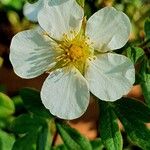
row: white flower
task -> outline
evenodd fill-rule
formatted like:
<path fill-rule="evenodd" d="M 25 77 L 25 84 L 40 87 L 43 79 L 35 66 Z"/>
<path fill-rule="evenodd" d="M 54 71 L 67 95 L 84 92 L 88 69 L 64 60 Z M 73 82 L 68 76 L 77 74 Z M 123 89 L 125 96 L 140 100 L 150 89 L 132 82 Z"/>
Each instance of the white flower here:
<path fill-rule="evenodd" d="M 38 20 L 42 29 L 37 29 L 25 31 L 17 34 L 12 40 L 10 51 L 10 59 L 14 68 L 14 70 L 21 78 L 33 78 L 40 75 L 45 71 L 49 73 L 49 75 L 43 85 L 41 92 L 41 98 L 44 105 L 52 114 L 65 119 L 72 119 L 77 118 L 83 114 L 86 110 L 90 99 L 90 92 L 100 99 L 106 101 L 114 101 L 120 98 L 124 95 L 128 93 L 135 79 L 135 72 L 133 64 L 127 57 L 117 54 L 111 52 L 124 46 L 128 39 L 130 32 L 130 22 L 128 18 L 125 14 L 110 7 L 105 7 L 97 12 L 86 22 L 85 22 L 83 9 L 79 6 L 75 0 L 67 0 L 67 2 L 56 4 L 56 1 L 51 1 L 49 7 L 48 5 L 43 9 L 42 9 L 38 15 Z"/>

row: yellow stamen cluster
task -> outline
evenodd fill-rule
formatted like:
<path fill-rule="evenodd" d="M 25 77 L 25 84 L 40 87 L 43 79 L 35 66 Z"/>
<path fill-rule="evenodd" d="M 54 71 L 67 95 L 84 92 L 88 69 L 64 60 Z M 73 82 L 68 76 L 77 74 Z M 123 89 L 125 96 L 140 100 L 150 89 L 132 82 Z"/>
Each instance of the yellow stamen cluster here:
<path fill-rule="evenodd" d="M 76 45 L 71 45 L 70 49 L 67 55 L 70 57 L 70 60 L 74 61 L 72 62 L 76 61 L 82 57 L 83 57 L 83 54 L 82 47 L 80 47 Z"/>
<path fill-rule="evenodd" d="M 87 58 L 89 58 L 92 54 L 92 49 L 90 48 L 89 39 L 85 36 L 81 34 L 79 34 L 74 38 L 71 41 L 70 38 L 65 34 L 64 33 L 62 41 L 59 44 L 59 49 L 63 52 L 58 56 L 56 57 L 56 61 L 55 59 L 56 64 L 53 69 L 58 69 L 58 68 L 74 66 L 83 74 L 84 73 L 85 65 Z"/>

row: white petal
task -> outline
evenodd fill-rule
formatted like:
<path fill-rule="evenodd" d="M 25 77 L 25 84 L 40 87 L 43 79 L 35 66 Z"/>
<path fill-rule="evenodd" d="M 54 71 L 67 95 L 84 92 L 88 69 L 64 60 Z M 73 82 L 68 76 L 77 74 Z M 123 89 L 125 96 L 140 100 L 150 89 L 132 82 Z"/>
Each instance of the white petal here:
<path fill-rule="evenodd" d="M 81 27 L 83 17 L 84 13 L 82 8 L 77 4 L 76 0 L 67 0 L 63 1 L 57 0 L 51 0 L 49 3 L 50 6 L 48 6 L 41 10 L 38 16 L 38 19 L 39 23 L 44 30 L 50 34 L 50 36 L 54 38 L 54 39 L 61 40 L 63 36 L 64 33 L 69 35 L 70 37 L 70 31 L 74 30 L 77 34 L 78 33 Z"/>
<path fill-rule="evenodd" d="M 44 5 L 43 0 L 38 0 L 36 3 L 32 4 L 28 3 L 28 2 L 24 5 L 23 10 L 24 15 L 30 20 L 33 21 L 37 21 L 37 17 L 38 13 L 42 8 L 43 6 L 44 8 Z"/>
<path fill-rule="evenodd" d="M 54 51 L 52 51 L 52 49 L 50 45 L 50 41 L 46 41 L 40 30 L 36 30 L 38 29 L 34 30 L 29 30 L 21 32 L 15 35 L 12 40 L 10 48 L 10 60 L 13 66 L 15 73 L 19 76 L 23 78 L 32 78 L 42 74 L 48 67 L 52 62 L 52 59 L 54 55 Z"/>
<path fill-rule="evenodd" d="M 97 12 L 92 16 L 91 16 L 87 22 L 86 35 L 90 38 L 93 43 L 95 49 L 102 52 L 105 51 L 113 50 L 118 49 L 124 46 L 128 40 L 128 39 L 130 32 L 130 21 L 128 17 L 122 12 L 118 11 L 115 9 L 111 7 L 105 7 Z"/>
<path fill-rule="evenodd" d="M 79 71 L 74 68 L 68 72 L 64 74 L 62 71 L 58 73 L 55 72 L 54 75 L 49 75 L 45 82 L 44 83 L 41 92 L 41 98 L 44 105 L 47 109 L 49 109 L 52 114 L 60 118 L 65 119 L 74 119 L 80 117 L 86 110 L 89 103 L 89 93 L 87 83 L 85 79 L 80 73 Z"/>
<path fill-rule="evenodd" d="M 120 98 L 124 95 L 128 93 L 132 86 L 135 80 L 135 71 L 134 66 L 130 60 L 126 57 L 121 55 L 108 53 L 106 54 L 98 55 L 96 59 L 91 61 L 89 61 L 89 65 L 86 72 L 85 77 L 89 83 L 89 87 L 92 93 L 100 99 L 103 100 L 108 101 L 112 101 L 116 100 Z"/>

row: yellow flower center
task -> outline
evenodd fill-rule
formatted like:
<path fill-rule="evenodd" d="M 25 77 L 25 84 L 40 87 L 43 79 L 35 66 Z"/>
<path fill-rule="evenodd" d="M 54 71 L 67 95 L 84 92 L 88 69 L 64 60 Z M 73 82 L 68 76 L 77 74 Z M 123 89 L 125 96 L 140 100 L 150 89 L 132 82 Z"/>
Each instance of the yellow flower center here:
<path fill-rule="evenodd" d="M 71 45 L 70 50 L 69 48 L 68 54 L 70 58 L 70 60 L 75 61 L 83 57 L 84 55 L 83 51 L 81 46 L 75 45 Z"/>
<path fill-rule="evenodd" d="M 66 67 L 66 68 L 74 66 L 83 74 L 85 69 L 86 60 L 93 55 L 93 50 L 90 46 L 89 40 L 85 35 L 79 34 L 73 39 L 68 38 L 68 37 L 65 33 L 61 42 L 59 42 L 59 46 L 58 48 L 54 48 L 56 49 L 60 51 L 61 51 L 61 53 L 60 55 L 56 57 L 55 61 L 56 63 L 54 67 L 49 70 L 52 71 L 56 69 Z"/>

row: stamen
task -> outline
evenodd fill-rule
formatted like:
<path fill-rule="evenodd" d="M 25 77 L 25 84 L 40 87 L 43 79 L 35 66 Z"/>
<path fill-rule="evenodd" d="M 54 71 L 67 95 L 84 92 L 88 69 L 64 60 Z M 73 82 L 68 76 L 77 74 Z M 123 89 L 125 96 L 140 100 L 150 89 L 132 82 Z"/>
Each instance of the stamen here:
<path fill-rule="evenodd" d="M 79 33 L 80 34 L 76 35 L 76 32 L 72 30 L 71 29 L 70 34 L 73 36 L 71 37 L 75 37 L 74 39 L 70 39 L 68 35 L 64 33 L 62 41 L 58 44 L 56 49 L 59 50 L 61 49 L 61 54 L 55 58 L 55 62 L 56 62 L 55 66 L 50 69 L 49 72 L 54 71 L 56 69 L 62 68 L 66 67 L 66 68 L 74 66 L 82 73 L 84 72 L 85 62 L 86 64 L 86 59 L 87 59 L 93 55 L 93 54 L 90 47 L 89 37 L 88 37 L 84 35 Z"/>

